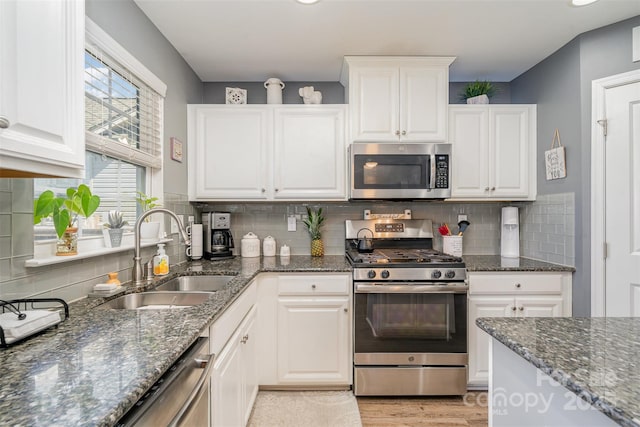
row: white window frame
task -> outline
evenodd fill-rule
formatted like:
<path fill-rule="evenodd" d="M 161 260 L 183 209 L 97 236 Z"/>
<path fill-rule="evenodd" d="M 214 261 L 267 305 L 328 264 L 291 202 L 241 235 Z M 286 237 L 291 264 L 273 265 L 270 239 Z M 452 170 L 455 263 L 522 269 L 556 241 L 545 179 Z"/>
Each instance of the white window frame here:
<path fill-rule="evenodd" d="M 88 17 L 85 17 L 85 45 L 89 43 L 96 46 L 115 60 L 159 94 L 161 95 L 160 106 L 160 156 L 161 162 L 164 157 L 164 99 L 166 95 L 167 85 L 163 82 L 137 59 L 132 55 Z M 163 204 L 163 174 L 162 165 L 158 168 L 147 168 L 147 174 L 145 194 L 152 195 L 158 198 L 158 203 Z M 94 138 L 94 136 L 87 132 L 86 137 L 88 140 Z"/>
<path fill-rule="evenodd" d="M 159 162 L 156 167 L 146 167 L 147 172 L 145 193 L 158 198 L 158 203 L 162 204 L 164 200 L 163 187 L 164 132 L 164 100 L 168 86 L 154 74 L 88 17 L 85 17 L 85 45 L 94 45 L 112 58 L 160 95 L 159 106 L 160 129 Z M 120 248 L 107 248 L 103 246 L 102 238 L 93 237 L 79 238 L 79 255 L 70 257 L 57 257 L 52 255 L 55 251 L 55 240 L 50 240 L 38 242 L 34 242 L 34 258 L 25 262 L 25 267 L 35 267 L 76 260 L 80 258 L 87 258 L 130 249 L 130 245 L 124 245 Z M 90 150 L 91 143 L 96 141 L 95 135 L 86 131 L 85 136 L 86 145 L 85 151 L 99 152 L 99 149 Z M 164 222 L 157 218 L 161 225 L 161 234 L 164 234 Z M 94 142 L 93 147 L 99 146 Z M 166 238 L 160 240 L 167 242 Z"/>

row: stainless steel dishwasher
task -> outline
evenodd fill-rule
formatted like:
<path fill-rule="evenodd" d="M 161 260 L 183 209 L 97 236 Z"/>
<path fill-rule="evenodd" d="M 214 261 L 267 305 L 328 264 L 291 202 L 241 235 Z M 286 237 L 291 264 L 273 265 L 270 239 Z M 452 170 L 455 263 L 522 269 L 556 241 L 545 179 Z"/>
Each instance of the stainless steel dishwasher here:
<path fill-rule="evenodd" d="M 209 339 L 202 337 L 197 340 L 163 375 L 134 406 L 131 410 L 120 419 L 115 426 L 191 426 L 210 426 L 210 372 L 213 366 L 214 355 L 209 353 Z"/>

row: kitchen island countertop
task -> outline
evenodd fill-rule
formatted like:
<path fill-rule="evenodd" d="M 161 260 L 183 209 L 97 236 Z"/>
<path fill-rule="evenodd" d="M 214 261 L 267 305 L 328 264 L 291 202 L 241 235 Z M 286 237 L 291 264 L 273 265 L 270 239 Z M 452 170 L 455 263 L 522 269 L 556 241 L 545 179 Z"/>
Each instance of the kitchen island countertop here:
<path fill-rule="evenodd" d="M 523 257 L 515 258 L 503 258 L 498 255 L 463 255 L 463 257 L 466 267 L 469 272 L 506 272 L 510 271 L 517 272 L 575 272 L 575 267 L 551 263 Z"/>
<path fill-rule="evenodd" d="M 293 256 L 286 258 L 236 258 L 228 260 L 191 262 L 172 267 L 171 273 L 137 290 L 127 288 L 127 292 L 148 290 L 175 277 L 183 275 L 229 274 L 237 275 L 225 288 L 212 294 L 206 303 L 184 309 L 168 310 L 104 310 L 93 308 L 107 300 L 103 298 L 83 299 L 70 305 L 70 318 L 61 324 L 23 342 L 0 351 L 0 425 L 41 426 L 112 426 L 126 412 L 161 375 L 223 312 L 258 274 L 264 272 L 351 272 L 351 267 L 343 256 Z"/>
<path fill-rule="evenodd" d="M 620 425 L 640 427 L 640 364 L 637 359 L 640 354 L 640 318 L 481 318 L 476 320 L 477 325 L 498 341 L 584 400 L 588 402 L 596 409 Z"/>

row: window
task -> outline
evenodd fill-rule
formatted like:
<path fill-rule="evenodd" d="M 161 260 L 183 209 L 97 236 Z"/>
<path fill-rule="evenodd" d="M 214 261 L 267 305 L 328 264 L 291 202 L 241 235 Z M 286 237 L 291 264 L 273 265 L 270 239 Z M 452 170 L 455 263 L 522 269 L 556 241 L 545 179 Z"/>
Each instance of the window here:
<path fill-rule="evenodd" d="M 36 199 L 45 190 L 50 189 L 62 196 L 68 187 L 75 187 L 81 183 L 87 184 L 101 199 L 100 207 L 90 219 L 80 221 L 81 236 L 102 235 L 102 225 L 106 220 L 106 213 L 110 210 L 122 211 L 130 231 L 141 211 L 136 202 L 136 192 L 161 195 L 162 137 L 162 119 L 163 97 L 167 87 L 91 21 L 87 18 L 85 56 L 85 102 L 86 176 L 85 180 L 69 179 L 34 179 L 34 195 Z M 35 240 L 56 239 L 51 219 L 48 218 L 34 228 Z"/>

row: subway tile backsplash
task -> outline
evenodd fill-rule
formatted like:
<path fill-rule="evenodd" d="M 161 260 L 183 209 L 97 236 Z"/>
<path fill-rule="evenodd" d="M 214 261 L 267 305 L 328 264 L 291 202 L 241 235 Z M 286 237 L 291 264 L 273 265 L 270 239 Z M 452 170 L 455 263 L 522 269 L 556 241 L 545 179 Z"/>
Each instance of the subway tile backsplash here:
<path fill-rule="evenodd" d="M 500 253 L 500 222 L 501 208 L 510 204 L 498 202 L 474 203 L 446 202 L 403 202 L 249 203 L 231 203 L 189 204 L 186 195 L 165 193 L 163 206 L 181 215 L 195 215 L 199 222 L 199 212 L 213 210 L 231 212 L 232 232 L 238 249 L 243 235 L 252 230 L 262 239 L 268 235 L 275 237 L 278 248 L 284 244 L 290 246 L 292 255 L 306 255 L 310 253 L 310 238 L 304 224 L 298 219 L 296 232 L 287 232 L 287 215 L 306 214 L 306 206 L 323 207 L 327 219 L 322 230 L 326 255 L 340 255 L 344 253 L 344 221 L 348 219 L 362 219 L 364 208 L 376 213 L 401 213 L 406 209 L 411 209 L 414 218 L 427 218 L 433 220 L 435 249 L 442 249 L 442 239 L 437 231 L 439 225 L 446 223 L 456 232 L 458 214 L 466 214 L 471 224 L 464 236 L 463 254 L 495 255 Z M 132 264 L 132 251 L 38 268 L 24 268 L 24 261 L 33 257 L 31 209 L 33 197 L 32 179 L 0 179 L 0 299 L 43 296 L 58 297 L 70 301 L 86 296 L 95 284 L 104 282 L 107 272 L 118 271 L 121 281 L 129 281 Z M 574 266 L 575 257 L 574 236 L 574 194 L 539 195 L 536 202 L 520 202 L 511 204 L 520 208 L 521 236 L 521 256 Z M 165 247 L 173 265 L 185 260 L 184 246 L 178 235 L 173 235 L 173 241 Z M 155 252 L 155 248 L 145 248 L 142 259 L 148 260 Z M 169 217 L 165 221 L 165 229 L 170 230 Z"/>
<path fill-rule="evenodd" d="M 122 282 L 131 280 L 131 270 L 133 263 L 133 250 L 97 257 L 36 268 L 25 268 L 24 261 L 33 258 L 33 181 L 29 179 L 0 179 L 0 299 L 14 299 L 28 297 L 55 297 L 70 301 L 85 297 L 92 289 L 94 285 L 106 281 L 108 272 L 117 271 Z M 194 207 L 188 203 L 186 195 L 165 193 L 163 205 L 179 214 L 193 215 L 195 211 Z M 171 265 L 185 260 L 184 245 L 180 240 L 178 235 L 173 235 L 173 241 L 166 245 L 167 253 L 170 257 Z M 142 249 L 142 257 L 145 261 L 151 258 L 156 251 L 155 247 Z M 167 219 L 166 230 L 171 230 Z"/>

